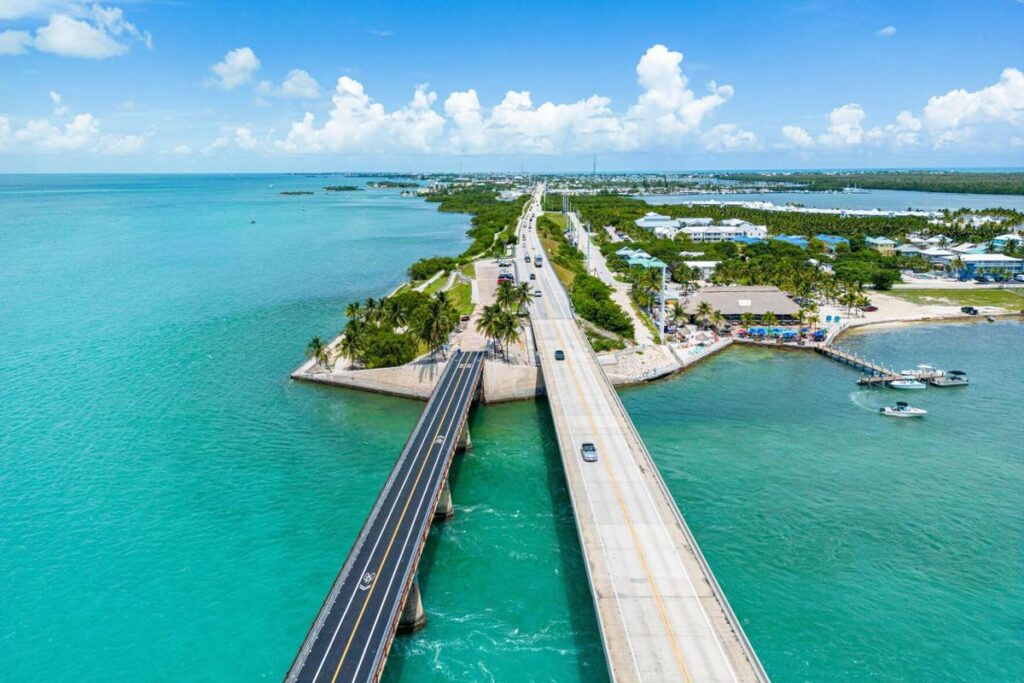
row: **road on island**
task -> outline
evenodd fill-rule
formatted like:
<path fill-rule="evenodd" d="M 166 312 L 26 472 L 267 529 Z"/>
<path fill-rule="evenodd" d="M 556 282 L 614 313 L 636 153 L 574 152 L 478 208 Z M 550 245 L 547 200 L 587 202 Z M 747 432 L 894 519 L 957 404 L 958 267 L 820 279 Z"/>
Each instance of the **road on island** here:
<path fill-rule="evenodd" d="M 455 352 L 446 367 L 318 614 L 285 680 L 298 682 L 373 681 L 379 678 L 436 509 L 458 439 L 481 376 L 483 357 L 482 352 Z"/>
<path fill-rule="evenodd" d="M 531 308 L 531 321 L 555 427 L 611 678 L 616 681 L 671 681 L 702 682 L 767 681 L 768 679 L 646 449 L 575 320 L 568 297 L 541 246 L 535 227 L 543 187 L 539 185 L 522 226 L 516 262 L 521 277 L 533 272 L 539 294 Z M 599 456 L 597 462 L 584 462 L 579 454 L 583 442 L 595 443 Z M 526 264 L 525 255 L 545 257 L 541 267 Z M 564 352 L 565 360 L 555 360 L 556 349 Z"/>

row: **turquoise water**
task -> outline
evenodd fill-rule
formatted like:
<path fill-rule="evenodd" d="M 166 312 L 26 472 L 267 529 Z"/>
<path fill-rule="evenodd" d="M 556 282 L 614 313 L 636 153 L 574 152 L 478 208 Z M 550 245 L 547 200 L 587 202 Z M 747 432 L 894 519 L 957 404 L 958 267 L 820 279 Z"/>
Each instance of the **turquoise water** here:
<path fill-rule="evenodd" d="M 276 193 L 351 180 L 300 176 L 0 176 L 0 578 L 0 680 L 278 680 L 283 676 L 421 407 L 420 403 L 292 383 L 287 378 L 311 335 L 336 332 L 344 302 L 389 291 L 415 257 L 462 250 L 467 219 L 390 190 L 283 198 Z M 1020 394 L 1024 345 L 1020 323 L 918 327 L 848 337 L 843 343 L 904 367 L 923 362 L 969 370 L 975 387 L 914 394 L 933 413 L 920 424 L 885 420 L 872 412 L 894 392 L 857 390 L 853 371 L 808 354 L 731 350 L 676 379 L 625 392 L 626 403 L 774 680 L 1013 680 L 1024 664 L 1021 642 L 1024 574 Z M 433 528 L 421 572 L 429 627 L 413 637 L 397 639 L 385 673 L 388 680 L 601 680 L 604 664 L 549 416 L 543 401 L 477 409 L 471 417 L 475 452 L 454 464 L 455 518 Z"/>
<path fill-rule="evenodd" d="M 642 198 L 652 204 L 681 204 L 697 201 L 760 201 L 771 202 L 780 206 L 789 203 L 797 203 L 808 207 L 857 210 L 879 209 L 889 211 L 905 210 L 909 208 L 930 211 L 963 208 L 977 209 L 1002 208 L 1024 211 L 1024 195 L 1010 195 L 967 194 L 890 190 L 865 190 L 854 193 L 821 192 L 715 193 L 692 195 L 648 196 Z"/>

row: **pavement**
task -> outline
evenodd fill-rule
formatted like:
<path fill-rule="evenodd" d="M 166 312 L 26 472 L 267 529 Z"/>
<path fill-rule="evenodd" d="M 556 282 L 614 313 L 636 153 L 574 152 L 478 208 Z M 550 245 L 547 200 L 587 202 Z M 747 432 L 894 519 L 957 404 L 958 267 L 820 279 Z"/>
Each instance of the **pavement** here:
<path fill-rule="evenodd" d="M 479 383 L 484 355 L 479 353 L 459 353 L 450 360 L 424 410 L 320 610 L 285 680 L 292 682 L 377 681 L 383 668 L 405 599 L 411 589 L 418 563 L 463 424 Z"/>
<path fill-rule="evenodd" d="M 537 271 L 537 285 L 542 291 L 530 311 L 546 387 L 611 678 L 615 681 L 767 681 L 766 676 L 635 428 L 576 323 L 566 294 L 547 261 Z M 595 443 L 599 456 L 598 462 L 585 463 L 579 454 L 583 442 Z M 533 227 L 524 229 L 528 253 L 543 253 Z M 565 361 L 553 360 L 556 349 L 565 352 Z M 520 251 L 516 260 L 518 269 L 526 268 Z"/>

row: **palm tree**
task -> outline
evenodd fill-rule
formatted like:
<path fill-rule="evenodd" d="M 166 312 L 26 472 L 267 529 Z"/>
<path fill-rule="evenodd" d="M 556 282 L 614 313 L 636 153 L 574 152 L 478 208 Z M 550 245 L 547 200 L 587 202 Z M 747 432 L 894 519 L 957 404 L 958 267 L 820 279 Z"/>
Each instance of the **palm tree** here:
<path fill-rule="evenodd" d="M 744 327 L 748 329 L 755 325 L 756 320 L 753 314 L 749 312 L 744 312 L 741 316 L 741 323 Z"/>
<path fill-rule="evenodd" d="M 719 310 L 715 309 L 710 313 L 709 320 L 712 326 L 718 331 L 724 324 L 726 320 L 723 314 Z"/>
<path fill-rule="evenodd" d="M 517 318 L 510 313 L 503 311 L 500 315 L 498 321 L 498 336 L 502 342 L 502 347 L 503 355 L 506 361 L 508 360 L 508 349 L 511 344 L 518 341 L 520 337 L 519 332 L 519 324 Z"/>
<path fill-rule="evenodd" d="M 515 288 L 516 298 L 515 302 L 517 314 L 521 313 L 523 308 L 529 304 L 533 297 L 532 288 L 528 282 L 522 282 Z"/>
<path fill-rule="evenodd" d="M 487 338 L 500 343 L 501 322 L 500 318 L 502 313 L 500 306 L 496 304 L 492 305 L 484 306 L 479 317 L 476 322 L 476 330 Z"/>
<path fill-rule="evenodd" d="M 817 313 L 812 311 L 807 314 L 805 321 L 811 328 L 812 333 L 815 331 L 816 327 L 820 320 L 820 319 Z"/>
<path fill-rule="evenodd" d="M 772 311 L 768 311 L 761 315 L 761 323 L 769 328 L 769 336 L 773 335 L 772 327 L 777 325 L 779 321 L 776 315 Z"/>
<path fill-rule="evenodd" d="M 330 362 L 330 351 L 329 346 L 323 343 L 319 336 L 314 336 L 306 347 L 306 357 L 315 359 L 315 363 L 316 367 L 324 367 L 329 370 L 331 369 Z"/>
<path fill-rule="evenodd" d="M 404 327 L 408 324 L 408 318 L 405 310 L 393 299 L 385 299 L 382 306 L 382 321 L 393 329 Z"/>
<path fill-rule="evenodd" d="M 703 326 L 706 327 L 709 320 L 714 310 L 711 304 L 707 301 L 701 301 L 698 305 L 696 311 L 696 316 Z"/>
<path fill-rule="evenodd" d="M 681 321 L 686 319 L 687 315 L 685 309 L 679 301 L 677 300 L 672 306 L 670 310 L 669 315 L 675 324 L 678 325 Z"/>
<path fill-rule="evenodd" d="M 365 300 L 363 318 L 368 322 L 379 322 L 381 317 L 382 307 L 382 300 L 379 300 L 369 297 Z"/>
<path fill-rule="evenodd" d="M 362 314 L 362 309 L 360 301 L 355 301 L 350 303 L 346 306 L 345 313 L 346 318 L 351 319 L 359 318 Z"/>
<path fill-rule="evenodd" d="M 518 301 L 518 295 L 514 286 L 508 281 L 503 281 L 499 283 L 495 293 L 495 301 L 502 309 L 507 310 L 511 309 Z"/>
<path fill-rule="evenodd" d="M 342 332 L 342 338 L 340 344 L 340 352 L 345 356 L 351 359 L 354 364 L 361 362 L 364 348 L 367 324 L 360 318 L 354 318 L 349 320 Z"/>
<path fill-rule="evenodd" d="M 449 334 L 456 324 L 458 319 L 457 312 L 450 304 L 447 295 L 441 296 L 444 292 L 437 292 L 435 296 L 420 309 L 421 313 L 416 323 L 415 335 L 429 347 L 432 356 L 446 344 Z M 442 358 L 447 356 L 442 352 Z"/>

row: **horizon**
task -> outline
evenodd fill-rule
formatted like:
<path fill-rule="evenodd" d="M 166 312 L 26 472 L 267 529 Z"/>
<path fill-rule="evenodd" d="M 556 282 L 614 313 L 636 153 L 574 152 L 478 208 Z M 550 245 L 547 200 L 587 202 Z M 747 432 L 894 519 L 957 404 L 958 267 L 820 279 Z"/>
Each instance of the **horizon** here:
<path fill-rule="evenodd" d="M 641 13 L 614 4 L 522 5 L 518 15 L 544 17 L 540 22 L 507 22 L 503 11 L 478 3 L 443 17 L 413 2 L 384 7 L 337 8 L 319 1 L 292 8 L 263 3 L 242 15 L 229 6 L 172 6 L 142 0 L 102 6 L 74 0 L 0 0 L 0 163 L 6 172 L 81 173 L 188 173 L 317 172 L 325 166 L 373 172 L 499 172 L 525 164 L 533 173 L 573 173 L 565 168 L 590 169 L 594 153 L 607 174 L 638 168 L 691 171 L 1016 168 L 1024 158 L 1024 68 L 1019 47 L 1024 2 L 999 0 L 980 12 L 969 2 L 927 3 L 814 3 L 797 0 L 769 5 L 680 7 L 658 2 Z M 438 42 L 439 33 L 458 39 Z"/>

